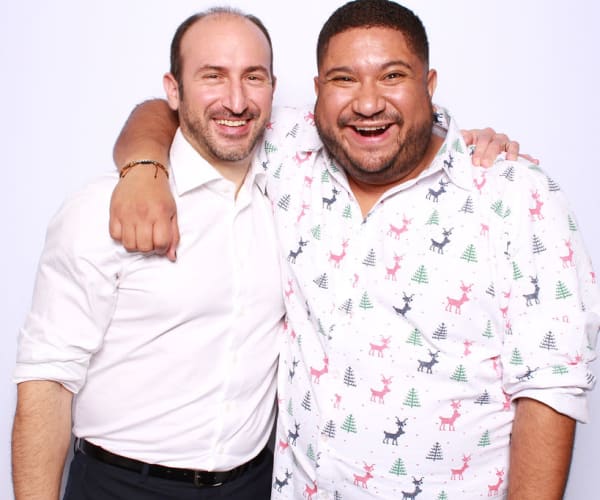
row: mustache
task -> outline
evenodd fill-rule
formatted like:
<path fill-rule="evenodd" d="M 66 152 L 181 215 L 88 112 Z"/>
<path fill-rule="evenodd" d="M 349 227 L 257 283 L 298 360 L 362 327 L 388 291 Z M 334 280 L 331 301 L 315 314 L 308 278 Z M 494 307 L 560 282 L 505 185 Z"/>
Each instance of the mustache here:
<path fill-rule="evenodd" d="M 260 114 L 252 111 L 247 110 L 242 113 L 237 114 L 227 111 L 210 112 L 209 117 L 210 119 L 231 120 L 249 120 L 257 118 Z"/>

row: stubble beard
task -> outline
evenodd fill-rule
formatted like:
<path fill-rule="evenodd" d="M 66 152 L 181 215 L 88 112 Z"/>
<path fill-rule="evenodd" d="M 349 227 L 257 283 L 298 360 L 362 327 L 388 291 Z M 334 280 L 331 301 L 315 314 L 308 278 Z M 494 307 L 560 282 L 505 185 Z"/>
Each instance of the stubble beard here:
<path fill-rule="evenodd" d="M 363 152 L 361 157 L 352 154 L 337 137 L 334 128 L 325 124 L 319 112 L 318 101 L 315 107 L 315 123 L 320 137 L 326 148 L 348 175 L 357 181 L 368 184 L 381 185 L 398 182 L 407 177 L 419 166 L 425 156 L 431 140 L 433 123 L 433 108 L 429 102 L 427 104 L 430 109 L 423 120 L 405 131 L 404 136 L 399 136 L 396 150 L 387 155 L 383 154 L 372 153 L 369 158 L 364 158 L 369 152 Z M 336 128 L 340 131 L 353 117 L 344 116 L 337 119 Z M 405 123 L 400 115 L 395 115 L 393 121 L 402 129 Z M 371 118 L 378 119 L 379 115 Z"/>

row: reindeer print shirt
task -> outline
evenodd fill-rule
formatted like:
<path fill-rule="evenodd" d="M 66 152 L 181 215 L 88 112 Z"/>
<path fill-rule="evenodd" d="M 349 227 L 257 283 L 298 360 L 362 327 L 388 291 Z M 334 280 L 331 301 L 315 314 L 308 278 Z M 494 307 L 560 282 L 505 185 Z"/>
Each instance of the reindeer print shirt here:
<path fill-rule="evenodd" d="M 535 165 L 499 159 L 491 169 L 475 168 L 458 129 L 446 112 L 439 110 L 438 132 L 447 136 L 433 164 L 417 178 L 389 190 L 364 219 L 343 172 L 323 149 L 300 146 L 312 126 L 310 113 L 297 120 L 278 115 L 262 154 L 263 165 L 269 167 L 268 189 L 277 223 L 282 256 L 287 315 L 279 371 L 279 417 L 272 498 L 301 498 L 360 499 L 364 498 L 443 499 L 502 497 L 507 493 L 509 441 L 516 397 L 535 398 L 580 421 L 587 420 L 586 394 L 595 381 L 587 366 L 594 356 L 600 311 L 599 290 L 575 220 L 557 184 Z"/>

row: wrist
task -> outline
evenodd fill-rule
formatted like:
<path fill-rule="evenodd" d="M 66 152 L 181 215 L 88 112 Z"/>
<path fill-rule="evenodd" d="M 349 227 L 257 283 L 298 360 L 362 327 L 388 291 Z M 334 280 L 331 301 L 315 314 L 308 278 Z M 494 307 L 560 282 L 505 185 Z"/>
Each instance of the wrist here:
<path fill-rule="evenodd" d="M 124 178 L 132 168 L 140 166 L 144 167 L 154 167 L 154 178 L 156 179 L 158 175 L 159 170 L 163 172 L 167 179 L 169 178 L 169 172 L 167 168 L 161 163 L 155 160 L 142 159 L 140 160 L 133 160 L 129 162 L 120 169 L 120 178 Z"/>

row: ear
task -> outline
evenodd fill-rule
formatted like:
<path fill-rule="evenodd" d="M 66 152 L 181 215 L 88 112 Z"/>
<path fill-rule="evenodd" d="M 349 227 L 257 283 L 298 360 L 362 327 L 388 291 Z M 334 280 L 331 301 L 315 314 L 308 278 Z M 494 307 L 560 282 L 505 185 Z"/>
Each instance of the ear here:
<path fill-rule="evenodd" d="M 179 94 L 179 87 L 177 82 L 171 73 L 166 73 L 163 78 L 163 85 L 166 95 L 168 103 L 171 109 L 175 111 L 178 110 L 179 105 L 180 101 Z"/>
<path fill-rule="evenodd" d="M 313 80 L 314 84 L 314 88 L 315 94 L 318 98 L 319 92 L 319 79 L 318 75 L 316 76 L 315 76 Z"/>
<path fill-rule="evenodd" d="M 272 79 L 272 92 L 273 96 L 276 88 L 277 80 L 277 79 L 273 74 Z"/>
<path fill-rule="evenodd" d="M 427 85 L 428 91 L 430 98 L 432 98 L 437 86 L 437 74 L 436 70 L 432 69 L 431 68 L 428 72 L 427 77 Z"/>

